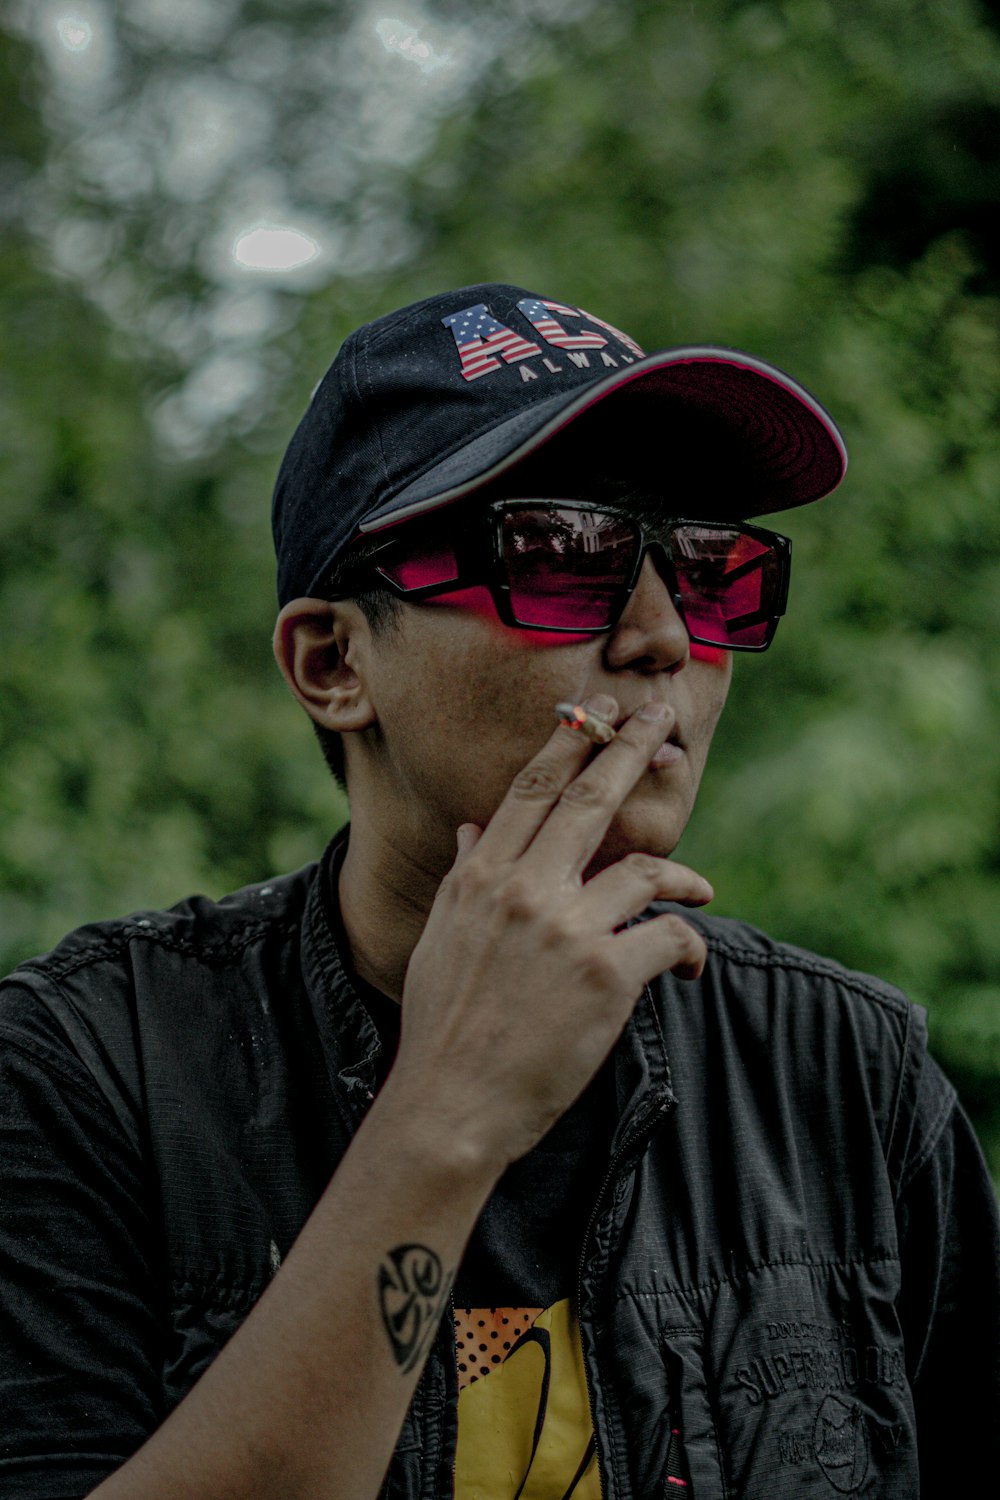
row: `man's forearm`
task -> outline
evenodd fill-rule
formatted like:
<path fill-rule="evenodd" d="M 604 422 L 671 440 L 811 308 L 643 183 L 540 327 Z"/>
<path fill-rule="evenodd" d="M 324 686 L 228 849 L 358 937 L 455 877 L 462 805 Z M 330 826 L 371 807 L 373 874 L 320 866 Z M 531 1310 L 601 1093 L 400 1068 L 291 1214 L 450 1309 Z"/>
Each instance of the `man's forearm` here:
<path fill-rule="evenodd" d="M 469 1236 L 499 1172 L 463 1155 L 460 1142 L 444 1140 L 386 1085 L 280 1270 L 245 1322 L 167 1421 L 126 1464 L 93 1491 L 91 1500 L 335 1500 L 375 1500 Z"/>

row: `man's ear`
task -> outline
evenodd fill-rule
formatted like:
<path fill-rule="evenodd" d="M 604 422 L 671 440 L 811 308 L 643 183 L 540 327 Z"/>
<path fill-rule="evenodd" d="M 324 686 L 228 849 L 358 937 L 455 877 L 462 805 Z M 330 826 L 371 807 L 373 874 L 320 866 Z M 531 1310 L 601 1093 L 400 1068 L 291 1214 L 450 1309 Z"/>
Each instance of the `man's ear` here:
<path fill-rule="evenodd" d="M 335 732 L 349 732 L 368 728 L 378 720 L 369 697 L 366 666 L 370 658 L 370 629 L 362 613 L 352 601 L 332 602 L 304 597 L 290 601 L 280 611 L 274 631 L 273 646 L 277 663 L 290 689 L 316 723 Z"/>

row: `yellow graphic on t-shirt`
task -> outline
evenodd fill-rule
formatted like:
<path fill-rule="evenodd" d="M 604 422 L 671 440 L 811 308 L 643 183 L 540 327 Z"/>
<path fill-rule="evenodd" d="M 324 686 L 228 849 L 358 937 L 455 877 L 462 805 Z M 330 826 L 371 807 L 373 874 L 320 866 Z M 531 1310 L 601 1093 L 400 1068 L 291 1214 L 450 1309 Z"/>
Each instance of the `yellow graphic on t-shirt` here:
<path fill-rule="evenodd" d="M 567 1298 L 540 1312 L 495 1365 L 481 1362 L 477 1378 L 467 1380 L 459 1395 L 455 1500 L 600 1500 L 600 1488 L 578 1322 Z M 483 1326 L 505 1321 L 498 1315 L 526 1309 L 457 1310 L 456 1323 L 461 1327 L 477 1321 Z"/>

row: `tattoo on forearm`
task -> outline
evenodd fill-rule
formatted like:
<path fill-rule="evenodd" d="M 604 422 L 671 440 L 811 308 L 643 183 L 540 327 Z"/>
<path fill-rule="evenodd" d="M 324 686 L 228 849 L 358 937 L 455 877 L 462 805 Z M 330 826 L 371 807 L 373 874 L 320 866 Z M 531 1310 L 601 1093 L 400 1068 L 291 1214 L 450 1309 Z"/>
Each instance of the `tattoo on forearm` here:
<path fill-rule="evenodd" d="M 395 1359 L 403 1374 L 411 1371 L 423 1357 L 433 1339 L 448 1301 L 454 1272 L 444 1273 L 439 1257 L 425 1245 L 407 1244 L 392 1249 L 378 1269 L 378 1294 L 380 1311 Z"/>

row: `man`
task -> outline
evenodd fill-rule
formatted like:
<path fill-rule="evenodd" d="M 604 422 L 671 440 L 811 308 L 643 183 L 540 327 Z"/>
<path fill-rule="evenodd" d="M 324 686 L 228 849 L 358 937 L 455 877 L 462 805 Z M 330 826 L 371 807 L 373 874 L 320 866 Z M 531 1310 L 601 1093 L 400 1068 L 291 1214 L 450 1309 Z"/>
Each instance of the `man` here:
<path fill-rule="evenodd" d="M 790 377 L 750 356 L 701 347 L 645 356 L 630 337 L 584 311 L 494 283 L 438 296 L 370 324 L 347 339 L 292 440 L 275 489 L 279 665 L 350 791 L 352 821 L 316 866 L 227 897 L 85 928 L 5 985 L 0 1242 L 0 1476 L 10 1499 L 162 1500 L 588 1497 L 861 1495 L 913 1499 L 996 1457 L 997 1210 L 976 1143 L 950 1087 L 925 1052 L 923 1015 L 881 982 L 697 911 L 713 894 L 704 877 L 669 858 L 689 817 L 729 680 L 732 650 L 764 650 L 786 605 L 789 544 L 749 518 L 821 498 L 842 478 L 845 449 L 830 416 Z"/>

